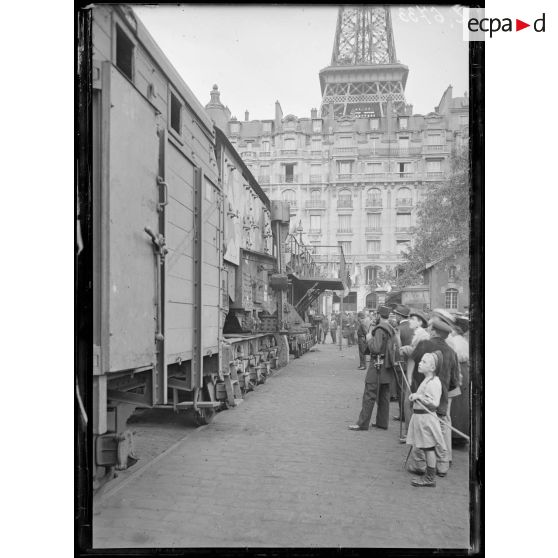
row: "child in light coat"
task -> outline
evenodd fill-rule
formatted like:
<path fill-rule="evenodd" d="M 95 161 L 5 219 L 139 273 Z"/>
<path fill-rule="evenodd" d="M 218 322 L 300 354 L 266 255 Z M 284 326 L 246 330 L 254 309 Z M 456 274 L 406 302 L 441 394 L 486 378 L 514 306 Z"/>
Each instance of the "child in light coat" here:
<path fill-rule="evenodd" d="M 415 487 L 435 487 L 436 457 L 446 451 L 446 446 L 438 418 L 427 411 L 435 412 L 439 405 L 442 391 L 442 385 L 436 373 L 439 364 L 441 364 L 442 355 L 440 351 L 424 354 L 419 364 L 419 372 L 425 376 L 417 391 L 409 396 L 409 400 L 413 403 L 413 414 L 408 429 L 406 443 L 425 451 L 427 468 L 424 478 L 415 478 L 410 482 Z"/>

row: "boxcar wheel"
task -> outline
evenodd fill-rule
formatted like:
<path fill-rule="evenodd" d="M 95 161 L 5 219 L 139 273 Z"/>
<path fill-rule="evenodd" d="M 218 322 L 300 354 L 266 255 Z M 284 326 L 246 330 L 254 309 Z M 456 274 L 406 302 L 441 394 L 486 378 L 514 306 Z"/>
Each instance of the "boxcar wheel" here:
<path fill-rule="evenodd" d="M 202 408 L 195 411 L 195 422 L 197 426 L 201 426 L 206 425 L 211 423 L 215 415 L 215 410 L 212 408 Z"/>

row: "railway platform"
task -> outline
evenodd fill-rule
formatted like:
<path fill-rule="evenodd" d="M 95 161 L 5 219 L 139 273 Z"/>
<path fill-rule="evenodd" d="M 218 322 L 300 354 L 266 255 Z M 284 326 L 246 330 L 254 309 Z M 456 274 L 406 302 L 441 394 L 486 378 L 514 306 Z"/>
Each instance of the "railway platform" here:
<path fill-rule="evenodd" d="M 187 436 L 96 499 L 93 518 L 93 548 L 218 547 L 334 547 L 467 548 L 469 544 L 469 467 L 467 447 L 454 449 L 453 465 L 447 477 L 438 479 L 436 488 L 413 488 L 410 484 L 411 475 L 402 469 L 409 447 L 398 443 L 399 425 L 390 419 L 390 430 L 350 431 L 346 428 L 356 420 L 360 407 L 365 371 L 358 370 L 358 348 L 319 344 L 300 359 L 293 360 L 246 396 L 242 405 L 217 414 L 211 424 L 190 431 Z M 397 413 L 397 404 L 392 402 L 391 417 Z"/>

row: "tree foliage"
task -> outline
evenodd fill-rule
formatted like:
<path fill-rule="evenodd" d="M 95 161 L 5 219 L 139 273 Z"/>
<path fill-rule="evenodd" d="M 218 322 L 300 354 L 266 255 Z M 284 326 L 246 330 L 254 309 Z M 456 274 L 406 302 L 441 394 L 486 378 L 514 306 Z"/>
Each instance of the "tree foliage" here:
<path fill-rule="evenodd" d="M 429 184 L 423 198 L 419 203 L 417 208 L 418 212 L 417 227 L 414 239 L 407 251 L 403 253 L 406 260 L 403 273 L 398 278 L 399 286 L 421 283 L 420 273 L 428 263 L 456 256 L 468 256 L 469 250 L 470 218 L 470 194 L 469 155 L 467 150 L 463 148 L 454 152 L 450 160 L 450 173 L 448 179 L 442 182 Z"/>

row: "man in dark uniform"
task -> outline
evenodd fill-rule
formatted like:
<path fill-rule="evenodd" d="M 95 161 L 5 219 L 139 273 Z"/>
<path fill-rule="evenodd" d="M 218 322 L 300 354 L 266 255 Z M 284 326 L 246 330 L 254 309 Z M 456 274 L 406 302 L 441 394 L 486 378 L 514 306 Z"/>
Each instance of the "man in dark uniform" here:
<path fill-rule="evenodd" d="M 447 424 L 441 423 L 442 432 L 447 449 L 444 455 L 437 457 L 437 476 L 445 476 L 448 472 L 452 456 L 451 451 L 451 431 L 446 424 L 451 425 L 450 408 L 451 398 L 460 394 L 459 383 L 459 365 L 456 353 L 445 341 L 452 329 L 448 324 L 437 317 L 430 321 L 429 331 L 431 338 L 428 340 L 420 341 L 410 356 L 407 365 L 407 379 L 411 386 L 411 390 L 414 394 L 425 376 L 418 371 L 418 365 L 424 354 L 439 351 L 443 354 L 442 363 L 437 373 L 442 386 L 442 392 L 439 405 L 436 414 Z M 425 473 L 426 465 L 423 451 L 413 447 L 410 463 L 409 471 L 419 474 Z"/>
<path fill-rule="evenodd" d="M 358 312 L 358 319 L 357 336 L 359 355 L 359 365 L 358 369 L 362 370 L 366 369 L 366 359 L 367 347 L 366 336 L 368 332 L 367 320 L 364 312 Z"/>
<path fill-rule="evenodd" d="M 389 421 L 390 387 L 390 382 L 394 373 L 395 362 L 399 357 L 399 344 L 396 332 L 388 322 L 390 308 L 381 305 L 378 310 L 380 320 L 377 326 L 367 336 L 367 342 L 371 357 L 365 381 L 365 387 L 362 400 L 362 408 L 357 423 L 349 426 L 349 430 L 368 430 L 375 402 L 378 398 L 378 407 L 376 423 L 372 426 L 387 430 Z"/>

